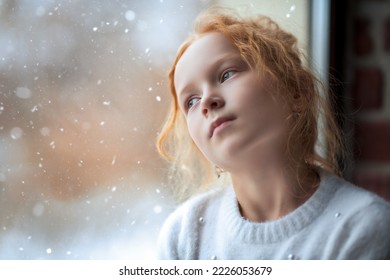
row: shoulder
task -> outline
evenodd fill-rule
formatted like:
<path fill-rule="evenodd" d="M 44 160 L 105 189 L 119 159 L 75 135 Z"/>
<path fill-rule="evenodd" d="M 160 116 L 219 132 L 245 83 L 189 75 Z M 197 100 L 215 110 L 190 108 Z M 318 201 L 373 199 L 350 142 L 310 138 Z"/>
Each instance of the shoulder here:
<path fill-rule="evenodd" d="M 158 240 L 158 255 L 160 259 L 191 259 L 195 258 L 199 231 L 199 225 L 202 224 L 204 218 L 207 213 L 216 212 L 225 192 L 226 194 L 226 189 L 215 189 L 196 195 L 181 205 L 172 213 L 168 216 L 161 229 Z"/>
<path fill-rule="evenodd" d="M 217 189 L 213 189 L 201 194 L 196 195 L 177 207 L 175 211 L 171 213 L 165 222 L 163 227 L 178 225 L 184 226 L 186 223 L 190 223 L 197 219 L 201 218 L 203 214 L 207 211 L 209 211 L 218 206 L 220 202 L 227 190 L 226 188 L 219 188 Z"/>
<path fill-rule="evenodd" d="M 384 259 L 390 257 L 390 203 L 377 195 L 335 176 L 331 176 L 326 179 L 328 184 L 334 184 L 336 188 L 333 198 L 330 202 L 328 209 L 335 212 L 338 221 L 338 225 L 334 230 L 338 232 L 338 237 L 344 240 L 340 246 L 340 258 L 347 259 Z"/>
<path fill-rule="evenodd" d="M 339 204 L 342 208 L 350 210 L 347 212 L 352 213 L 365 212 L 369 215 L 371 211 L 375 212 L 388 213 L 390 214 L 390 203 L 374 193 L 364 189 L 349 182 L 339 177 L 332 175 L 328 175 L 328 178 L 325 179 L 327 184 L 333 184 L 335 192 L 332 202 Z"/>

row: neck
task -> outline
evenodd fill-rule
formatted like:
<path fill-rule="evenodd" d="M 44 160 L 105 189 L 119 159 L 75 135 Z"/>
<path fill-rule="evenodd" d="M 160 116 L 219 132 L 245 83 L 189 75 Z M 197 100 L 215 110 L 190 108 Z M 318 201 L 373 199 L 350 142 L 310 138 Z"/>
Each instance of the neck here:
<path fill-rule="evenodd" d="M 275 220 L 290 213 L 302 204 L 313 194 L 315 190 L 314 186 L 318 183 L 318 179 L 314 173 L 307 177 L 310 178 L 303 181 L 298 179 L 297 172 L 294 172 L 293 169 L 284 166 L 277 161 L 271 162 L 269 161 L 265 164 L 251 165 L 241 169 L 241 171 L 233 172 L 231 174 L 233 184 L 236 194 L 242 216 L 250 221 L 261 222 Z"/>

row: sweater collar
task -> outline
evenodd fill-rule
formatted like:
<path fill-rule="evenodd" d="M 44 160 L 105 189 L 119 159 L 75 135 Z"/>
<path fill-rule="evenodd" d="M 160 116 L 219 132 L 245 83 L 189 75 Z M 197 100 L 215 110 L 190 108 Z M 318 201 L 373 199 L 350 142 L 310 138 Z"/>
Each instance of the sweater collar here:
<path fill-rule="evenodd" d="M 339 178 L 326 172 L 321 172 L 321 181 L 319 186 L 312 196 L 304 203 L 293 211 L 277 220 L 266 222 L 251 222 L 243 218 L 240 213 L 236 196 L 232 186 L 227 189 L 227 194 L 223 202 L 222 208 L 223 214 L 221 218 L 225 221 L 226 226 L 231 235 L 247 243 L 255 243 L 259 244 L 264 243 L 272 243 L 279 242 L 290 237 L 305 228 L 317 218 L 323 211 L 334 194 L 337 188 L 336 182 Z"/>

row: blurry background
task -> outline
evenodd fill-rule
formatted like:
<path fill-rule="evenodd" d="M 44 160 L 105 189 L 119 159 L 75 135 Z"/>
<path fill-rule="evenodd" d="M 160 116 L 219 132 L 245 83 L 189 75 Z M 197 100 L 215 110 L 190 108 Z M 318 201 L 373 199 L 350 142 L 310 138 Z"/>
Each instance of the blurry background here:
<path fill-rule="evenodd" d="M 307 1 L 216 1 L 152 0 L 146 1 L 62 0 L 0 0 L 0 259 L 74 259 L 155 258 L 156 240 L 161 224 L 175 206 L 165 182 L 165 162 L 158 156 L 154 144 L 157 133 L 169 104 L 166 75 L 178 47 L 191 31 L 193 21 L 198 13 L 211 5 L 220 4 L 236 7 L 242 12 L 260 12 L 273 15 L 293 26 L 305 45 L 307 40 L 306 23 L 308 15 Z"/>
<path fill-rule="evenodd" d="M 154 146 L 156 135 L 170 103 L 166 75 L 178 47 L 191 30 L 193 20 L 199 12 L 212 5 L 225 5 L 233 7 L 245 14 L 261 13 L 269 15 L 299 38 L 300 46 L 314 61 L 313 68 L 327 79 L 326 73 L 330 67 L 341 80 L 350 77 L 346 64 L 349 45 L 345 41 L 345 33 L 348 28 L 345 17 L 348 1 L 319 1 L 299 0 L 263 0 L 259 1 L 231 0 L 150 0 L 146 1 L 124 0 L 120 1 L 88 0 L 0 0 L 0 259 L 151 259 L 156 257 L 156 239 L 163 221 L 176 206 L 165 180 L 166 163 L 159 157 Z M 348 110 L 345 99 L 353 99 L 341 85 L 336 91 L 337 95 L 335 106 L 337 112 Z M 348 177 L 355 178 L 353 168 L 366 168 L 350 163 Z M 340 124 L 350 132 L 351 124 L 340 118 Z M 366 188 L 375 185 L 371 182 L 364 181 Z M 390 171 L 386 164 L 379 170 Z M 352 9 L 348 18 L 354 18 Z"/>

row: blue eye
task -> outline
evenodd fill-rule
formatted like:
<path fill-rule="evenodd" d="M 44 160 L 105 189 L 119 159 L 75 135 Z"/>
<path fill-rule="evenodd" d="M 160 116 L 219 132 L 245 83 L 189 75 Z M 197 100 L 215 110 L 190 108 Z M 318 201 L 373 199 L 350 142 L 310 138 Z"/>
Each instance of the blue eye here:
<path fill-rule="evenodd" d="M 187 105 L 187 110 L 189 109 L 197 103 L 200 99 L 199 97 L 193 97 L 189 99 L 188 98 Z"/>
<path fill-rule="evenodd" d="M 222 75 L 221 79 L 221 83 L 222 83 L 233 76 L 234 75 L 236 71 L 232 70 L 231 70 L 224 72 Z"/>

